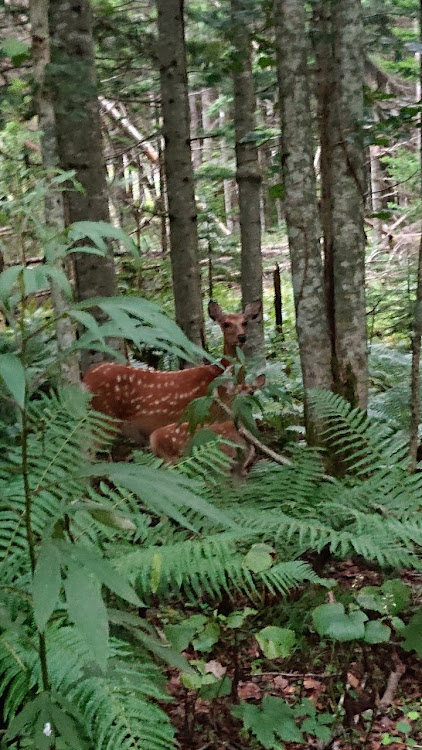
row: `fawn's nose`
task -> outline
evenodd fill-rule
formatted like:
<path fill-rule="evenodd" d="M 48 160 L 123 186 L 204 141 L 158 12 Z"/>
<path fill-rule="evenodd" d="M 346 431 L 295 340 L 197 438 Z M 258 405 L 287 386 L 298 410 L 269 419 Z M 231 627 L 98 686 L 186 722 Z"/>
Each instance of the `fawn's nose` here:
<path fill-rule="evenodd" d="M 238 334 L 238 339 L 239 343 L 244 344 L 246 341 L 246 335 L 244 334 L 240 334 L 239 336 Z"/>

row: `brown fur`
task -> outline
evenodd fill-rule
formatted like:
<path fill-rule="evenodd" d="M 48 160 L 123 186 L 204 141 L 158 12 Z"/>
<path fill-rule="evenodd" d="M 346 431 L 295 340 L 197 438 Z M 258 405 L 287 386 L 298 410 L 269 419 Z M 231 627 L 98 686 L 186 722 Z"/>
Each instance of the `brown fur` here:
<path fill-rule="evenodd" d="M 93 392 L 92 407 L 96 410 L 119 421 L 122 432 L 134 438 L 140 435 L 147 436 L 160 427 L 176 422 L 182 415 L 189 404 L 195 399 L 208 394 L 211 383 L 221 374 L 229 363 L 223 360 L 220 365 L 207 365 L 171 372 L 162 372 L 149 369 L 145 370 L 115 363 L 102 363 L 89 368 L 83 378 L 83 387 Z M 209 302 L 209 315 L 220 324 L 224 338 L 224 352 L 226 356 L 235 356 L 237 346 L 241 347 L 246 339 L 246 328 L 248 321 L 257 318 L 261 310 L 261 303 L 252 303 L 246 307 L 244 312 L 237 314 L 224 314 L 217 303 Z M 235 393 L 231 394 L 230 385 L 226 386 L 221 385 L 218 390 L 219 398 L 228 404 Z M 220 409 L 214 407 L 210 420 L 222 419 L 222 413 Z"/>

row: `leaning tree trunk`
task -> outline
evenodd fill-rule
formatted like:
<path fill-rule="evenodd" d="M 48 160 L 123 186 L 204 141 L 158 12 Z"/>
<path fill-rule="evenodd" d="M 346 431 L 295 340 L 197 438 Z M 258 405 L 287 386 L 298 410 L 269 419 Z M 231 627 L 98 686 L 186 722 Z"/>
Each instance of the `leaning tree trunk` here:
<path fill-rule="evenodd" d="M 262 301 L 262 270 L 260 206 L 261 174 L 256 143 L 253 137 L 255 126 L 255 91 L 252 70 L 251 41 L 246 19 L 247 3 L 243 0 L 231 0 L 231 38 L 234 50 L 233 57 L 234 111 L 236 165 L 236 177 L 239 193 L 239 214 L 241 241 L 241 272 L 242 302 L 243 306 L 256 300 Z M 248 331 L 248 340 L 245 349 L 246 355 L 256 354 L 261 360 L 264 356 L 264 340 L 263 325 L 262 320 L 253 323 Z"/>
<path fill-rule="evenodd" d="M 304 5 L 296 0 L 274 0 L 278 77 L 280 94 L 282 170 L 285 190 L 285 208 L 290 254 L 297 330 L 305 395 L 309 388 L 331 388 L 331 351 L 325 302 L 323 270 L 320 245 L 320 235 L 312 143 L 312 119 L 310 103 L 309 72 L 307 67 L 308 49 Z M 313 442 L 315 426 L 307 408 L 307 432 Z"/>
<path fill-rule="evenodd" d="M 198 257 L 197 212 L 195 203 L 193 170 L 191 158 L 189 114 L 184 36 L 183 0 L 157 0 L 158 24 L 158 55 L 160 71 L 161 101 L 163 120 L 163 133 L 165 145 L 165 169 L 170 227 L 171 258 L 176 321 L 188 337 L 195 343 L 201 346 L 204 342 L 204 330 L 200 275 Z"/>
<path fill-rule="evenodd" d="M 364 58 L 362 45 L 363 35 L 360 0 L 320 0 L 316 5 L 315 44 L 317 67 L 317 95 L 319 103 L 319 118 L 321 141 L 321 175 L 322 187 L 321 208 L 325 250 L 327 295 L 333 362 L 334 386 L 351 404 L 366 409 L 368 388 L 365 295 L 364 168 L 364 156 L 362 124 L 363 116 L 363 72 Z"/>
<path fill-rule="evenodd" d="M 35 101 L 41 133 L 41 147 L 43 168 L 48 172 L 58 167 L 58 158 L 54 110 L 50 94 L 45 84 L 46 68 L 50 61 L 50 52 L 48 18 L 48 8 L 45 0 L 30 0 L 30 15 L 32 46 L 33 75 L 35 84 Z M 67 304 L 60 286 L 52 279 L 51 284 L 51 298 L 56 320 L 56 336 L 58 349 L 61 354 L 72 346 L 75 340 L 75 333 L 71 320 L 65 315 Z M 50 184 L 46 193 L 44 202 L 45 226 L 54 234 L 60 233 L 65 227 L 62 191 Z M 78 359 L 76 353 L 61 360 L 61 372 L 64 379 L 76 385 L 80 380 Z M 53 251 L 53 257 L 47 259 L 61 271 L 64 267 L 63 260 L 55 256 Z"/>
<path fill-rule="evenodd" d="M 54 0 L 49 7 L 51 62 L 49 79 L 53 96 L 60 167 L 64 170 L 74 170 L 76 178 L 83 188 L 83 192 L 71 188 L 64 193 L 66 223 L 82 220 L 109 222 L 109 216 L 105 161 L 103 156 L 100 117 L 97 96 L 92 29 L 92 16 L 89 0 L 79 0 L 76 4 L 70 0 Z M 92 254 L 76 255 L 74 265 L 76 292 L 79 299 L 83 300 L 98 296 L 113 296 L 116 292 L 116 276 L 111 248 L 109 253 L 104 257 Z M 83 372 L 90 364 L 105 358 L 104 354 L 92 351 L 83 351 L 81 364 Z M 100 323 L 107 317 L 96 307 L 92 312 Z M 123 350 L 120 343 L 114 342 L 115 349 Z"/>

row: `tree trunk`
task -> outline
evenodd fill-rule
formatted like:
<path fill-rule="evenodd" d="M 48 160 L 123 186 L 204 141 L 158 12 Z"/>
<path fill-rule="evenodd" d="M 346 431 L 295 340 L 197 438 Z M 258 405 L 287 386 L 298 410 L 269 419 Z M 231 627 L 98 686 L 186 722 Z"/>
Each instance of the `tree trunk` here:
<path fill-rule="evenodd" d="M 252 68 L 250 36 L 245 18 L 246 10 L 245 0 L 231 0 L 231 38 L 234 49 L 233 72 L 234 94 L 234 111 L 236 166 L 236 179 L 238 184 L 241 245 L 241 279 L 243 308 L 247 304 L 257 300 L 262 301 L 262 271 L 260 201 L 261 177 L 256 144 L 252 137 L 255 127 L 255 94 Z M 264 342 L 263 325 L 262 320 L 251 324 L 247 343 L 244 348 L 246 355 L 256 354 L 261 360 L 264 356 Z"/>
<path fill-rule="evenodd" d="M 281 281 L 280 268 L 277 262 L 273 274 L 274 296 L 275 326 L 275 332 L 279 334 L 283 335 L 283 309 L 282 292 Z"/>
<path fill-rule="evenodd" d="M 383 176 L 380 161 L 380 147 L 375 145 L 369 145 L 370 165 L 371 200 L 372 213 L 377 213 L 381 212 L 383 208 L 383 202 L 382 198 L 383 192 Z M 377 244 L 380 245 L 382 242 L 382 222 L 380 218 L 375 218 L 374 222 L 374 226 Z"/>
<path fill-rule="evenodd" d="M 66 223 L 84 220 L 109 222 L 108 201 L 105 164 L 103 157 L 99 110 L 97 96 L 92 33 L 92 15 L 88 0 L 54 0 L 49 7 L 51 62 L 49 79 L 53 95 L 60 165 L 63 170 L 74 170 L 76 178 L 83 188 L 83 192 L 73 189 L 67 190 L 64 195 Z M 112 296 L 116 294 L 116 278 L 112 250 L 105 257 L 82 253 L 75 258 L 74 265 L 77 297 L 82 300 L 97 296 Z M 92 364 L 106 358 L 101 352 L 83 351 L 81 363 L 83 371 Z M 103 322 L 107 316 L 97 308 L 92 311 L 99 322 Z M 111 346 L 123 352 L 122 342 L 108 342 Z"/>
<path fill-rule="evenodd" d="M 309 85 L 309 73 L 307 65 L 308 49 L 304 5 L 296 0 L 274 0 L 278 75 L 280 94 L 282 171 L 285 190 L 285 209 L 291 264 L 297 330 L 305 395 L 309 388 L 331 388 L 331 351 L 325 302 L 315 175 L 313 162 L 312 133 L 312 121 Z M 306 418 L 308 439 L 315 440 L 313 420 L 307 409 Z"/>
<path fill-rule="evenodd" d="M 41 133 L 41 145 L 42 163 L 45 170 L 51 172 L 58 167 L 58 158 L 54 110 L 50 94 L 45 85 L 45 78 L 46 68 L 50 61 L 50 53 L 48 15 L 48 8 L 45 0 L 30 0 L 30 15 L 32 46 L 33 73 L 35 84 L 35 101 Z M 74 344 L 75 338 L 75 332 L 71 320 L 63 316 L 68 306 L 59 284 L 51 280 L 51 298 L 56 320 L 56 338 L 59 352 L 63 352 Z M 45 222 L 47 227 L 53 234 L 60 233 L 65 227 L 62 192 L 50 183 L 44 201 Z M 65 381 L 75 384 L 80 382 L 79 366 L 77 354 L 73 354 L 65 359 L 61 364 L 61 372 Z M 53 257 L 48 259 L 50 263 L 54 264 L 60 271 L 64 271 L 64 264 L 62 259 L 54 256 L 53 247 Z"/>
<path fill-rule="evenodd" d="M 194 169 L 199 169 L 201 162 L 201 149 L 200 142 L 198 137 L 199 125 L 198 109 L 197 102 L 198 96 L 197 92 L 191 92 L 189 95 L 190 128 L 193 140 L 191 142 L 192 161 Z"/>
<path fill-rule="evenodd" d="M 204 136 L 202 143 L 202 154 L 201 161 L 203 162 L 211 159 L 213 151 L 213 139 L 209 136 L 209 132 L 212 130 L 213 122 L 209 112 L 211 106 L 213 102 L 213 93 L 211 88 L 207 87 L 201 90 L 202 120 L 202 127 L 205 138 Z"/>
<path fill-rule="evenodd" d="M 321 138 L 322 221 L 325 247 L 327 299 L 333 359 L 334 387 L 353 405 L 365 409 L 367 404 L 367 357 L 365 299 L 364 156 L 362 131 L 363 109 L 363 34 L 360 0 L 320 0 L 316 8 L 316 50 L 320 132 Z"/>
<path fill-rule="evenodd" d="M 165 149 L 165 167 L 170 227 L 171 258 L 176 318 L 178 324 L 189 338 L 198 345 L 204 345 L 204 328 L 200 276 L 198 260 L 197 215 L 195 202 L 193 169 L 191 158 L 188 98 L 184 37 L 183 0 L 157 0 L 158 22 L 158 53 L 160 72 L 161 100 Z"/>
<path fill-rule="evenodd" d="M 232 200 L 233 194 L 233 179 L 223 179 L 224 210 L 225 212 L 226 225 L 229 233 L 232 233 L 234 229 L 233 210 Z M 220 142 L 221 156 L 220 156 L 222 165 L 227 167 L 230 163 L 230 151 L 227 142 L 226 137 L 223 135 Z M 219 125 L 222 130 L 225 123 L 225 114 L 224 110 L 220 110 L 219 115 Z"/>
<path fill-rule="evenodd" d="M 410 439 L 409 443 L 410 457 L 410 468 L 413 473 L 416 468 L 419 439 L 418 431 L 420 420 L 420 363 L 422 331 L 422 232 L 421 232 L 419 248 L 416 297 L 412 341 L 411 397 L 410 410 L 411 414 L 410 425 Z M 420 184 L 422 194 L 422 139 L 419 138 Z M 421 43 L 422 41 L 422 0 L 420 0 L 419 9 L 419 37 Z M 422 55 L 419 55 L 419 87 L 422 91 Z M 421 123 L 422 119 L 419 115 L 419 126 Z"/>

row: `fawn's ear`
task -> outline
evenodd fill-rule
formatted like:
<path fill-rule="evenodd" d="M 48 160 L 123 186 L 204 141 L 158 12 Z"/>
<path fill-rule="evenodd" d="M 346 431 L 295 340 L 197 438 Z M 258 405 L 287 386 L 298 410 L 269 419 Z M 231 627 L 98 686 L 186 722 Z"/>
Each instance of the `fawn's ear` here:
<path fill-rule="evenodd" d="M 247 304 L 244 309 L 243 313 L 247 321 L 262 320 L 262 303 L 259 299 L 255 301 Z"/>
<path fill-rule="evenodd" d="M 219 304 L 213 300 L 210 300 L 208 304 L 208 313 L 210 318 L 217 322 L 218 322 L 224 317 L 223 312 Z"/>

